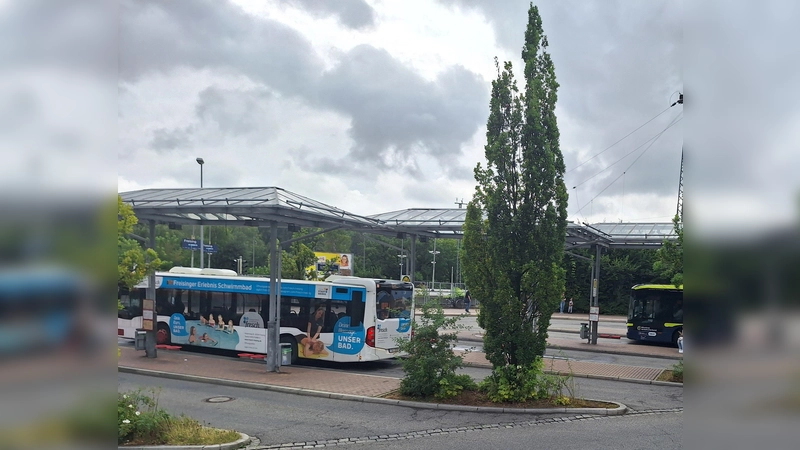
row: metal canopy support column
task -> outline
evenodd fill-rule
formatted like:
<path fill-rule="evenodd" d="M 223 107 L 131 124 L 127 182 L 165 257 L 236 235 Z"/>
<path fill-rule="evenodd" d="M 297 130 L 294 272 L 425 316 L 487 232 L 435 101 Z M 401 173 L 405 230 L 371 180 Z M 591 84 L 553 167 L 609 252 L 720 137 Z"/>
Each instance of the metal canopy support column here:
<path fill-rule="evenodd" d="M 274 348 L 276 352 L 275 362 L 278 372 L 281 365 L 280 334 L 281 312 L 280 306 L 282 303 L 281 295 L 282 287 L 282 256 L 283 250 L 282 246 L 278 246 L 278 250 L 277 257 L 278 261 L 277 266 L 276 289 L 275 315 L 274 313 L 276 326 L 270 332 L 269 338 L 270 342 L 274 342 Z"/>
<path fill-rule="evenodd" d="M 279 341 L 275 337 L 277 329 L 276 312 L 278 308 L 277 295 L 277 283 L 276 279 L 278 275 L 277 222 L 271 222 L 270 239 L 270 294 L 268 318 L 267 329 L 267 370 L 270 372 L 278 372 L 279 368 L 278 361 L 279 363 Z"/>
<path fill-rule="evenodd" d="M 595 244 L 595 256 L 593 272 L 593 276 L 591 290 L 591 298 L 590 307 L 599 307 L 599 283 L 600 271 L 601 249 L 600 245 Z M 598 321 L 590 321 L 591 329 L 591 344 L 597 344 L 598 334 Z"/>
<path fill-rule="evenodd" d="M 156 344 L 157 336 L 157 320 L 154 320 L 154 330 L 146 331 L 145 340 L 145 356 L 151 358 L 157 358 L 157 352 Z M 148 286 L 146 290 L 146 298 L 154 300 L 156 299 L 156 281 L 155 272 L 151 272 L 148 278 Z M 156 242 L 155 234 L 156 232 L 156 224 L 154 220 L 149 220 L 149 237 L 147 247 L 155 250 Z"/>
<path fill-rule="evenodd" d="M 415 282 L 415 271 L 416 249 L 416 240 L 417 236 L 411 233 L 410 238 L 410 252 L 409 271 L 409 275 L 411 279 L 412 283 Z"/>

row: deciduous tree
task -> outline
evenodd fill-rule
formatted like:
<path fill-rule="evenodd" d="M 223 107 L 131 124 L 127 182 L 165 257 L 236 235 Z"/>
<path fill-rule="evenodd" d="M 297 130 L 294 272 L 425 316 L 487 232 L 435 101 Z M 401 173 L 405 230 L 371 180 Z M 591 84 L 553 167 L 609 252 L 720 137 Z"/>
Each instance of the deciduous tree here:
<path fill-rule="evenodd" d="M 537 7 L 531 5 L 522 56 L 526 83 L 524 94 L 518 91 L 510 63 L 497 64 L 498 77 L 493 83 L 485 146 L 486 168 L 479 163 L 475 170 L 476 192 L 468 207 L 464 230 L 464 274 L 468 287 L 481 304 L 478 323 L 486 330 L 484 348 L 495 369 L 510 365 L 530 366 L 545 350 L 547 327 L 564 291 L 564 271 L 562 261 L 566 230 L 567 194 L 563 179 L 564 164 L 559 145 L 559 133 L 555 113 L 558 85 L 552 60 L 546 50 L 548 46 Z"/>
<path fill-rule="evenodd" d="M 145 276 L 160 267 L 161 263 L 155 250 L 143 248 L 138 241 L 129 237 L 138 221 L 131 206 L 126 204 L 119 195 L 118 198 L 118 283 L 130 289 L 135 285 L 143 280 Z"/>
<path fill-rule="evenodd" d="M 683 225 L 680 217 L 677 214 L 673 219 L 673 223 L 674 229 L 677 235 L 677 242 L 665 241 L 657 253 L 657 259 L 653 267 L 664 276 L 670 279 L 675 286 L 679 286 L 683 285 Z"/>

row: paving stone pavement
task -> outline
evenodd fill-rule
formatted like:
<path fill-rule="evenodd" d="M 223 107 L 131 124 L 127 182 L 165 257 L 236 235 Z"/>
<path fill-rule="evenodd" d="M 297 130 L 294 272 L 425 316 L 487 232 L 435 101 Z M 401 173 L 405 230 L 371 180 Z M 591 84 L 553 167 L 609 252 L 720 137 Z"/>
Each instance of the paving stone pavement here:
<path fill-rule="evenodd" d="M 297 366 L 282 366 L 279 373 L 267 372 L 265 362 L 245 360 L 211 358 L 205 355 L 179 351 L 159 350 L 156 358 L 147 358 L 142 351 L 137 351 L 130 347 L 121 349 L 118 367 L 147 370 L 178 375 L 185 375 L 293 388 L 350 395 L 374 397 L 382 395 L 399 388 L 400 380 L 396 378 L 364 374 L 344 373 L 336 371 L 325 372 L 323 377 L 319 370 Z"/>

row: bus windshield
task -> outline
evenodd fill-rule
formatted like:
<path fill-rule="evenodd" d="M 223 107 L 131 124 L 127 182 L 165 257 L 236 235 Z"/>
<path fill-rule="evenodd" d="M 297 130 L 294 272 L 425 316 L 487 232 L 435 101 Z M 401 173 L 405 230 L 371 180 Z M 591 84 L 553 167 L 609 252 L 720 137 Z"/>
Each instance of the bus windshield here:
<path fill-rule="evenodd" d="M 683 322 L 683 312 L 682 303 L 683 295 L 681 291 L 672 291 L 645 290 L 633 292 L 630 304 L 628 318 L 631 320 L 653 320 Z"/>
<path fill-rule="evenodd" d="M 378 319 L 409 318 L 413 307 L 413 286 L 409 283 L 383 281 L 376 284 L 376 310 Z"/>
<path fill-rule="evenodd" d="M 628 312 L 627 337 L 633 340 L 660 342 L 676 344 L 682 332 L 683 324 L 683 288 L 670 285 L 636 285 L 632 289 Z"/>

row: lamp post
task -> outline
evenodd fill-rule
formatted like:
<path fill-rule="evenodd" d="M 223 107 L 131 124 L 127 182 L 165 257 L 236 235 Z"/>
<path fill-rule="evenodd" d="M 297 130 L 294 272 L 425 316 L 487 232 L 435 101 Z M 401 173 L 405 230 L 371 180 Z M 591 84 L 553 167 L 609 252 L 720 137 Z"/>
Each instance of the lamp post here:
<path fill-rule="evenodd" d="M 436 251 L 436 237 L 434 240 L 434 250 L 432 251 L 428 251 L 433 255 L 432 268 L 432 279 L 431 290 L 435 289 L 435 273 L 436 255 L 440 253 L 439 251 Z"/>
<path fill-rule="evenodd" d="M 400 268 L 400 279 L 402 280 L 403 275 L 403 271 L 404 259 L 405 258 L 408 256 L 404 254 L 399 254 L 397 255 L 400 260 L 399 264 Z"/>
<path fill-rule="evenodd" d="M 200 229 L 201 234 L 200 239 L 200 269 L 204 269 L 204 228 L 201 222 Z M 203 169 L 204 161 L 202 157 L 197 157 L 196 161 L 200 166 L 200 184 L 201 190 L 203 187 Z"/>

